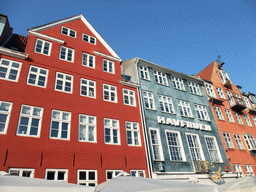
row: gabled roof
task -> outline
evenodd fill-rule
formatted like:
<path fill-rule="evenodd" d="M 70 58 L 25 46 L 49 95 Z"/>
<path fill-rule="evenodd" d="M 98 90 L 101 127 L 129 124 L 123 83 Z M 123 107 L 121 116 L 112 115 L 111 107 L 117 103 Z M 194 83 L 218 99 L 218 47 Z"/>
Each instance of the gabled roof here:
<path fill-rule="evenodd" d="M 107 43 L 101 36 L 93 27 L 85 18 L 82 14 L 74 16 L 64 19 L 60 20 L 43 25 L 42 25 L 28 29 L 28 31 L 31 30 L 29 31 L 39 32 L 46 29 L 67 23 L 73 21 L 81 19 L 85 25 L 89 28 L 96 37 L 106 48 L 113 56 L 119 58 L 121 61 L 121 59 L 115 52 Z"/>
<path fill-rule="evenodd" d="M 208 81 L 211 81 L 213 72 L 213 68 L 216 63 L 217 65 L 216 61 L 213 61 L 212 63 L 205 68 L 199 73 L 198 72 L 197 76 L 200 76 L 204 79 Z"/>

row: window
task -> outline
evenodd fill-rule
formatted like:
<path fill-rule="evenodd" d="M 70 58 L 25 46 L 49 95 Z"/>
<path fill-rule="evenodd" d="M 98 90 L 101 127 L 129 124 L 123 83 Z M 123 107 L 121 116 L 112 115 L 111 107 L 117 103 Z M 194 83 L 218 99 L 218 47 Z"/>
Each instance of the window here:
<path fill-rule="evenodd" d="M 226 71 L 222 70 L 219 70 L 218 72 L 221 80 L 224 85 L 227 81 L 231 84 L 231 82 L 228 75 Z"/>
<path fill-rule="evenodd" d="M 34 169 L 20 168 L 9 168 L 8 171 L 9 174 L 12 175 L 22 177 L 28 177 L 33 178 L 34 176 Z"/>
<path fill-rule="evenodd" d="M 178 102 L 178 105 L 181 117 L 182 116 L 193 117 L 190 107 L 190 106 L 189 102 L 180 100 L 176 101 Z"/>
<path fill-rule="evenodd" d="M 212 162 L 220 162 L 218 163 L 222 162 L 222 160 L 219 150 L 217 143 L 216 138 L 212 136 L 205 136 L 205 138 L 207 146 L 209 152 L 210 158 Z"/>
<path fill-rule="evenodd" d="M 59 59 L 65 60 L 66 61 L 73 62 L 74 60 L 74 49 L 69 48 L 62 46 L 61 45 L 60 50 Z"/>
<path fill-rule="evenodd" d="M 0 68 L 0 79 L 3 79 L 17 82 L 19 77 L 21 67 L 21 63 L 14 61 L 8 60 L 3 58 L 1 59 Z"/>
<path fill-rule="evenodd" d="M 133 177 L 143 177 L 144 179 L 145 175 L 145 171 L 143 170 L 130 170 L 130 175 Z"/>
<path fill-rule="evenodd" d="M 144 104 L 146 109 L 150 109 L 155 110 L 155 106 L 154 102 L 153 93 L 151 92 L 143 91 L 143 96 Z"/>
<path fill-rule="evenodd" d="M 161 73 L 163 72 L 154 71 L 155 82 L 160 84 L 168 86 L 168 82 L 167 79 L 166 74 Z"/>
<path fill-rule="evenodd" d="M 42 40 L 37 38 L 36 41 L 34 52 L 40 53 L 46 55 L 48 55 L 49 56 L 51 52 L 51 49 L 52 43 L 48 42 L 49 41 Z"/>
<path fill-rule="evenodd" d="M 203 95 L 201 93 L 199 84 L 192 82 L 188 82 L 188 85 L 191 93 L 199 95 Z"/>
<path fill-rule="evenodd" d="M 97 170 L 77 170 L 77 175 L 78 173 L 77 180 L 77 184 L 82 185 L 88 186 L 91 187 L 95 187 L 97 184 Z"/>
<path fill-rule="evenodd" d="M 226 90 L 226 92 L 229 102 L 231 106 L 235 105 L 235 102 L 233 98 L 232 93 Z"/>
<path fill-rule="evenodd" d="M 225 99 L 225 96 L 222 89 L 218 87 L 216 87 L 216 89 L 220 98 L 223 99 Z"/>
<path fill-rule="evenodd" d="M 170 97 L 165 96 L 161 95 L 158 96 L 161 110 L 163 112 L 174 114 L 175 113 L 173 105 L 172 98 Z"/>
<path fill-rule="evenodd" d="M 79 141 L 92 142 L 96 142 L 96 118 L 95 116 L 81 115 L 80 113 L 79 118 Z"/>
<path fill-rule="evenodd" d="M 254 173 L 252 168 L 251 165 L 244 165 L 245 167 L 246 173 L 249 175 L 254 176 Z"/>
<path fill-rule="evenodd" d="M 87 53 L 82 53 L 82 65 L 87 67 L 94 68 L 95 68 L 95 56 L 93 55 L 91 55 Z"/>
<path fill-rule="evenodd" d="M 103 59 L 103 71 L 108 72 L 114 74 L 115 73 L 114 62 L 107 60 Z"/>
<path fill-rule="evenodd" d="M 216 94 L 215 93 L 212 85 L 208 83 L 205 83 L 206 93 L 207 91 L 208 96 L 213 97 L 217 98 L 216 97 Z"/>
<path fill-rule="evenodd" d="M 252 136 L 254 135 L 248 134 L 244 134 L 243 136 L 246 144 L 249 151 L 252 150 L 256 150 L 256 142 L 254 137 Z"/>
<path fill-rule="evenodd" d="M 6 134 L 7 132 L 8 125 L 11 112 L 12 107 L 12 103 L 1 101 L 0 102 L 0 134 Z"/>
<path fill-rule="evenodd" d="M 118 120 L 110 119 L 104 119 L 104 127 L 105 139 L 105 143 L 110 144 L 116 144 L 120 145 L 120 137 L 119 126 L 119 122 Z"/>
<path fill-rule="evenodd" d="M 239 124 L 242 124 L 243 126 L 243 122 L 239 113 L 238 112 L 234 112 L 237 120 Z"/>
<path fill-rule="evenodd" d="M 185 92 L 185 89 L 183 81 L 181 78 L 173 77 L 172 75 L 172 80 L 174 88 L 181 90 L 184 90 Z"/>
<path fill-rule="evenodd" d="M 148 68 L 143 66 L 139 66 L 140 76 L 142 79 L 150 80 L 149 72 Z"/>
<path fill-rule="evenodd" d="M 24 136 L 32 136 L 39 137 L 40 133 L 41 125 L 43 110 L 42 108 L 30 106 L 22 105 L 20 115 L 17 132 L 17 135 Z"/>
<path fill-rule="evenodd" d="M 247 97 L 246 96 L 242 96 L 243 98 L 243 100 L 246 105 L 246 107 L 251 109 L 251 106 L 249 101 Z"/>
<path fill-rule="evenodd" d="M 199 139 L 198 135 L 196 134 L 194 134 L 186 133 L 188 144 L 190 151 L 191 156 L 193 161 L 198 160 L 204 160 L 204 156 L 201 145 Z"/>
<path fill-rule="evenodd" d="M 234 134 L 234 138 L 237 145 L 238 149 L 240 149 L 244 150 L 244 146 L 241 140 L 240 135 L 236 134 Z"/>
<path fill-rule="evenodd" d="M 106 170 L 106 180 L 112 179 L 118 176 L 118 174 L 119 174 L 123 171 L 121 170 Z"/>
<path fill-rule="evenodd" d="M 225 109 L 225 112 L 229 122 L 233 122 L 234 124 L 234 120 L 230 110 Z"/>
<path fill-rule="evenodd" d="M 50 138 L 57 139 L 64 139 L 68 140 L 69 138 L 70 126 L 71 114 L 70 112 L 66 112 L 62 111 L 52 110 L 51 126 L 50 131 Z"/>
<path fill-rule="evenodd" d="M 72 93 L 73 77 L 74 76 L 66 74 L 58 72 L 57 71 L 56 75 L 55 90 L 58 90 L 63 92 Z"/>
<path fill-rule="evenodd" d="M 205 120 L 210 121 L 210 120 L 206 107 L 202 105 L 195 104 L 196 114 L 197 112 L 198 118 L 198 119 L 203 120 Z"/>
<path fill-rule="evenodd" d="M 174 131 L 172 131 L 166 130 L 166 134 L 168 149 L 169 147 L 170 160 L 173 161 L 186 161 L 184 150 L 182 143 L 181 136 L 180 137 L 180 132 Z"/>
<path fill-rule="evenodd" d="M 242 174 L 242 170 L 240 164 L 233 164 L 235 171 L 238 175 L 238 177 L 240 177 L 244 174 Z"/>
<path fill-rule="evenodd" d="M 76 31 L 63 26 L 62 25 L 61 33 L 68 36 L 76 38 Z"/>
<path fill-rule="evenodd" d="M 47 83 L 48 71 L 47 69 L 42 68 L 34 66 L 30 66 L 30 67 L 27 80 L 27 84 L 31 85 L 40 86 L 38 87 L 43 87 L 45 88 Z"/>
<path fill-rule="evenodd" d="M 84 41 L 95 45 L 96 43 L 96 38 L 86 34 L 83 34 L 83 39 L 82 37 L 83 41 Z"/>
<path fill-rule="evenodd" d="M 111 85 L 103 84 L 103 100 L 113 102 L 117 102 L 117 98 L 116 87 Z"/>
<path fill-rule="evenodd" d="M 150 128 L 150 135 L 151 143 L 153 154 L 153 156 L 154 160 L 158 161 L 162 161 L 164 160 L 162 146 L 161 147 L 161 142 L 159 132 L 159 130 L 157 129 Z"/>
<path fill-rule="evenodd" d="M 127 142 L 128 146 L 138 146 L 142 145 L 139 143 L 141 142 L 140 139 L 139 124 L 134 122 L 126 122 L 126 126 Z"/>
<path fill-rule="evenodd" d="M 125 89 L 123 89 L 123 96 L 124 104 L 127 105 L 136 106 L 135 96 L 135 92 L 131 90 Z"/>
<path fill-rule="evenodd" d="M 232 141 L 231 138 L 230 134 L 228 133 L 223 132 L 223 135 L 227 148 L 231 148 L 234 149 L 234 146 Z"/>
<path fill-rule="evenodd" d="M 222 114 L 221 109 L 218 107 L 214 106 L 215 111 L 218 119 L 223 120 L 224 120 L 224 118 Z"/>
<path fill-rule="evenodd" d="M 252 116 L 251 117 L 252 119 L 255 126 L 256 126 L 256 117 Z"/>
<path fill-rule="evenodd" d="M 80 95 L 93 98 L 96 98 L 96 83 L 97 82 L 86 79 L 81 78 L 80 91 Z"/>
<path fill-rule="evenodd" d="M 66 169 L 46 169 L 45 174 L 46 172 L 45 177 L 45 179 L 50 180 L 66 181 L 68 180 L 68 170 Z"/>
<path fill-rule="evenodd" d="M 245 121 L 248 126 L 252 126 L 252 125 L 248 116 L 249 115 L 243 114 Z"/>

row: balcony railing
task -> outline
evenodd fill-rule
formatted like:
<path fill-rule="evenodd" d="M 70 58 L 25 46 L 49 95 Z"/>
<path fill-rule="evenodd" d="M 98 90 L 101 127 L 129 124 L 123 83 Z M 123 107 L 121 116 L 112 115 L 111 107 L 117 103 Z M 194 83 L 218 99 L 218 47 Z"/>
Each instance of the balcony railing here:
<path fill-rule="evenodd" d="M 241 111 L 245 109 L 246 107 L 246 106 L 241 98 L 236 97 L 232 97 L 232 99 L 229 99 L 230 104 L 232 109 L 236 111 Z"/>
<path fill-rule="evenodd" d="M 227 78 L 225 78 L 225 81 L 223 83 L 224 87 L 225 85 L 226 87 L 231 89 L 232 87 L 231 81 Z"/>

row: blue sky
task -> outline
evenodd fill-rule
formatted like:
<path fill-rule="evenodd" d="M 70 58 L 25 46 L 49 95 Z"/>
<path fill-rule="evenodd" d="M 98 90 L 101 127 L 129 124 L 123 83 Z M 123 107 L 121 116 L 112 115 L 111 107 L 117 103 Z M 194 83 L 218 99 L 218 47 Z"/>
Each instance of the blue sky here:
<path fill-rule="evenodd" d="M 256 0 L 216 0 L 212 1 L 200 0 L 117 0 L 107 0 L 103 1 L 97 0 L 57 0 L 53 1 L 37 0 L 0 0 L 0 12 L 6 14 L 15 33 L 27 36 L 27 29 L 33 27 L 69 17 L 74 15 L 83 14 L 86 18 L 123 60 L 138 57 L 177 71 L 190 75 L 195 75 L 217 58 L 216 49 L 225 63 L 223 69 L 227 71 L 234 84 L 243 86 L 243 92 L 251 92 L 256 94 L 256 60 L 255 56 L 256 50 Z"/>

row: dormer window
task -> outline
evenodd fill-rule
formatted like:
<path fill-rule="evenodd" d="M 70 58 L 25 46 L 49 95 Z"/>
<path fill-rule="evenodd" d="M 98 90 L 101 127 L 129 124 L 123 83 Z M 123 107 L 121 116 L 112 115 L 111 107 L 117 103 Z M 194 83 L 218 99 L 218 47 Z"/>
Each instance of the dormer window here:
<path fill-rule="evenodd" d="M 227 88 L 231 88 L 231 86 L 232 84 L 230 79 L 226 71 L 222 70 L 218 71 L 220 78 L 224 86 L 229 87 Z"/>

